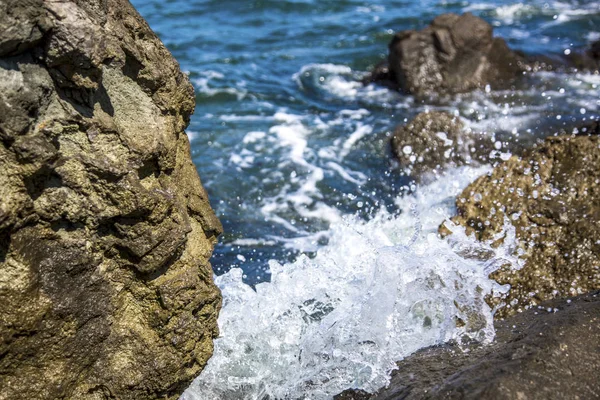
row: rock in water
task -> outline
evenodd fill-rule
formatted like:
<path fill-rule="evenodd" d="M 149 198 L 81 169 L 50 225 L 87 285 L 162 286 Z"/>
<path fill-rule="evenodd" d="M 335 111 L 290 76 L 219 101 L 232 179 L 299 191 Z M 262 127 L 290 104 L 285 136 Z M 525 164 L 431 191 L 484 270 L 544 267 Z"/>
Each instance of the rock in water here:
<path fill-rule="evenodd" d="M 497 316 L 504 317 L 548 299 L 578 295 L 600 287 L 600 137 L 596 135 L 584 136 L 561 136 L 548 138 L 542 146 L 521 157 L 514 156 L 496 167 L 491 174 L 480 178 L 467 187 L 457 199 L 457 216 L 453 218 L 453 222 L 466 227 L 468 232 L 474 232 L 479 239 L 489 240 L 502 231 L 506 219 L 514 225 L 524 261 L 524 267 L 518 271 L 503 267 L 491 275 L 500 283 L 512 285 L 508 295 L 502 301 L 506 305 L 499 310 Z M 594 123 L 584 129 L 589 133 L 598 132 L 598 124 Z"/>
<path fill-rule="evenodd" d="M 216 320 L 221 301 L 208 260 L 221 227 L 210 206 L 191 159 L 188 139 L 184 132 L 194 108 L 194 89 L 167 50 L 127 0 L 76 0 L 70 1 L 0 0 L 0 330 L 2 337 L 0 352 L 0 399 L 47 398 L 107 399 L 176 398 L 202 369 L 212 353 L 212 339 L 218 334 Z"/>
<path fill-rule="evenodd" d="M 497 336 L 493 344 L 481 347 L 474 346 L 463 352 L 458 346 L 449 344 L 420 350 L 399 363 L 388 387 L 373 395 L 348 391 L 342 395 L 336 396 L 336 400 L 449 399 L 541 399 L 594 399 L 600 397 L 600 346 L 600 291 L 567 300 L 563 299 L 549 301 L 540 309 L 532 309 L 495 323 Z"/>
<path fill-rule="evenodd" d="M 403 31 L 396 34 L 389 45 L 389 74 L 401 90 L 418 95 L 461 93 L 490 85 L 494 88 L 506 86 L 521 74 L 525 67 L 523 59 L 508 48 L 503 38 L 493 38 L 491 25 L 470 13 L 466 13 L 460 16 L 455 14 L 443 14 L 434 19 L 431 25 L 420 31 Z"/>
<path fill-rule="evenodd" d="M 418 114 L 415 118 L 405 125 L 399 126 L 395 131 L 391 141 L 393 153 L 406 173 L 418 181 L 422 179 L 423 175 L 439 173 L 449 167 L 455 167 L 468 164 L 475 160 L 480 161 L 486 161 L 486 151 L 489 155 L 490 145 L 485 145 L 491 141 L 483 135 L 475 135 L 463 125 L 460 119 L 446 112 L 433 111 Z"/>

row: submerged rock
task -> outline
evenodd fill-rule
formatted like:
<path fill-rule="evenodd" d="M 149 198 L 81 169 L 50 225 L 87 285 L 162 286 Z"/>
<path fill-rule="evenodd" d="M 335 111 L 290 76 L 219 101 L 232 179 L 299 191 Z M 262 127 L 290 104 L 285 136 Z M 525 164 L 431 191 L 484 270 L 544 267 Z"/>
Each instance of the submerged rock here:
<path fill-rule="evenodd" d="M 489 300 L 496 304 L 502 302 L 506 305 L 498 310 L 497 316 L 504 317 L 548 299 L 577 295 L 600 287 L 600 137 L 596 135 L 550 137 L 538 148 L 521 157 L 514 156 L 496 167 L 491 174 L 481 177 L 466 188 L 457 200 L 457 216 L 452 218 L 452 222 L 466 227 L 468 233 L 474 233 L 479 239 L 489 240 L 502 231 L 506 220 L 514 225 L 524 264 L 522 269 L 501 268 L 491 276 L 501 284 L 510 284 L 511 288 L 505 298 Z M 599 130 L 596 122 L 581 130 L 593 134 Z"/>
<path fill-rule="evenodd" d="M 0 2 L 0 197 L 0 333 L 0 383 L 2 399 L 65 398 L 90 399 L 176 398 L 200 372 L 211 354 L 221 296 L 213 281 L 209 258 L 221 227 L 213 212 L 190 157 L 189 140 L 184 132 L 194 108 L 194 92 L 188 79 L 154 33 L 126 0 L 51 1 L 35 0 L 7 0 Z"/>
<path fill-rule="evenodd" d="M 371 80 L 385 80 L 391 78 L 397 85 L 400 90 L 417 95 L 461 93 L 484 87 L 489 84 L 492 88 L 506 87 L 524 71 L 524 58 L 510 50 L 503 39 L 493 37 L 491 25 L 470 13 L 466 13 L 460 16 L 455 14 L 444 14 L 439 16 L 427 27 L 420 31 L 403 31 L 396 34 L 389 45 L 389 76 L 380 73 Z"/>
<path fill-rule="evenodd" d="M 388 387 L 373 395 L 348 391 L 335 398 L 339 400 L 438 399 L 549 399 L 569 398 L 590 399 L 600 397 L 600 347 L 600 291 L 567 300 L 554 300 L 544 303 L 542 307 L 528 310 L 502 321 L 496 321 L 496 340 L 491 345 L 482 347 L 473 345 L 466 351 L 451 344 L 420 350 L 399 363 Z"/>

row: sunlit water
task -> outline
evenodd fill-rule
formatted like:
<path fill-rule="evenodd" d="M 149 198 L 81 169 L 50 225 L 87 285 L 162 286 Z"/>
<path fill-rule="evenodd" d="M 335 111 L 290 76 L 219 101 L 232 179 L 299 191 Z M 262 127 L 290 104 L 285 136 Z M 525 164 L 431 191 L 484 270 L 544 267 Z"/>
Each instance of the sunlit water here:
<path fill-rule="evenodd" d="M 226 231 L 211 260 L 225 299 L 220 319 L 221 337 L 215 343 L 215 356 L 186 396 L 199 399 L 328 398 L 349 386 L 373 390 L 385 383 L 394 362 L 419 348 L 447 340 L 469 337 L 488 342 L 492 338 L 491 311 L 481 299 L 483 294 L 500 290 L 486 275 L 502 261 L 518 266 L 510 255 L 511 241 L 494 252 L 464 236 L 457 230 L 452 242 L 439 239 L 434 232 L 446 216 L 452 215 L 454 196 L 487 168 L 474 165 L 450 172 L 435 182 L 416 189 L 391 158 L 388 140 L 395 126 L 426 110 L 446 110 L 458 116 L 474 131 L 483 133 L 505 157 L 518 142 L 523 145 L 599 116 L 599 75 L 543 73 L 527 75 L 513 91 L 481 91 L 440 99 L 417 100 L 374 85 L 363 87 L 359 82 L 369 69 L 386 56 L 387 44 L 396 30 L 421 28 L 439 13 L 469 11 L 488 20 L 512 48 L 538 54 L 558 54 L 577 50 L 600 38 L 600 4 L 596 1 L 465 2 L 455 1 L 330 1 L 296 0 L 242 1 L 136 0 L 132 1 L 183 66 L 195 87 L 197 107 L 189 128 L 193 158 Z M 241 281 L 257 286 L 255 291 Z"/>

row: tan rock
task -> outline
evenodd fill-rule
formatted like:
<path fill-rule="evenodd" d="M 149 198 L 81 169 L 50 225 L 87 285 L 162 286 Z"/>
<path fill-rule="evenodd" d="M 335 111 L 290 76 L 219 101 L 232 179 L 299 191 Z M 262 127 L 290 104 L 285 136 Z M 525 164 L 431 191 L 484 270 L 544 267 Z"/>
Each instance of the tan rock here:
<path fill-rule="evenodd" d="M 502 302 L 506 304 L 496 316 L 503 317 L 545 300 L 576 295 L 600 288 L 600 136 L 565 136 L 548 138 L 543 145 L 521 157 L 514 156 L 496 167 L 491 174 L 481 177 L 466 188 L 457 200 L 457 215 L 452 221 L 466 227 L 468 232 L 473 233 L 480 239 L 488 240 L 501 231 L 506 217 L 516 228 L 516 232 L 525 263 L 523 269 L 517 270 L 506 267 L 494 273 L 492 277 L 502 284 L 510 284 L 511 288 L 506 298 L 491 300 L 495 303 Z"/>
<path fill-rule="evenodd" d="M 202 369 L 212 353 L 212 340 L 218 334 L 216 321 L 222 298 L 213 281 L 209 257 L 222 227 L 213 212 L 191 159 L 188 139 L 184 131 L 194 108 L 194 89 L 164 46 L 127 0 L 87 1 L 0 0 L 0 111 L 0 333 L 0 399 L 76 398 L 81 399 L 177 398 Z"/>

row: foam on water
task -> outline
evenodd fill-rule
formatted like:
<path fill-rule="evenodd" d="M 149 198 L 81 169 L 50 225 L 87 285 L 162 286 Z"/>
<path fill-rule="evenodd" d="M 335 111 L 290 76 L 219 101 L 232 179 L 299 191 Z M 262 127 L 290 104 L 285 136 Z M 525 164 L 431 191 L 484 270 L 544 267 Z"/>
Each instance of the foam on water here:
<path fill-rule="evenodd" d="M 310 64 L 301 68 L 300 71 L 293 75 L 293 79 L 301 90 L 312 92 L 313 90 L 320 96 L 331 99 L 349 101 L 360 101 L 366 104 L 399 108 L 408 108 L 412 103 L 412 97 L 403 97 L 396 93 L 384 87 L 373 85 L 373 84 L 365 86 L 361 83 L 361 79 L 367 74 L 363 71 L 353 71 L 349 66 L 330 64 Z"/>
<path fill-rule="evenodd" d="M 217 71 L 208 70 L 200 72 L 200 77 L 194 80 L 195 88 L 198 93 L 207 98 L 211 98 L 220 95 L 225 95 L 232 96 L 238 100 L 243 99 L 247 94 L 244 81 L 240 81 L 236 83 L 236 87 L 228 87 L 223 74 Z"/>
<path fill-rule="evenodd" d="M 551 2 L 545 1 L 536 1 L 520 2 L 512 4 L 507 4 L 499 6 L 493 3 L 474 3 L 464 7 L 463 11 L 467 12 L 486 11 L 499 22 L 505 25 L 511 25 L 521 22 L 534 16 L 543 16 L 552 17 L 552 21 L 541 25 L 547 27 L 560 24 L 577 19 L 581 19 L 594 14 L 598 14 L 599 8 L 596 2 L 579 2 L 575 8 L 573 3 L 557 1 Z"/>
<path fill-rule="evenodd" d="M 450 240 L 442 240 L 436 233 L 438 224 L 452 213 L 453 199 L 467 183 L 488 169 L 460 168 L 428 186 L 420 188 L 416 194 L 397 199 L 401 212 L 395 216 L 381 210 L 369 223 L 350 216 L 332 226 L 328 245 L 320 249 L 314 260 L 302 255 L 295 262 L 283 265 L 271 260 L 271 282 L 258 284 L 255 291 L 242 282 L 242 270 L 236 269 L 216 278 L 225 300 L 219 321 L 221 335 L 215 342 L 215 352 L 204 371 L 182 397 L 187 400 L 327 399 L 350 387 L 373 391 L 386 384 L 397 361 L 423 347 L 453 340 L 460 342 L 466 338 L 487 342 L 493 339 L 492 311 L 483 299 L 486 294 L 505 290 L 486 276 L 502 263 L 518 263 L 511 255 L 513 240 L 507 239 L 504 246 L 496 249 L 469 238 L 456 226 Z M 507 238 L 514 237 L 514 231 L 507 227 Z"/>

